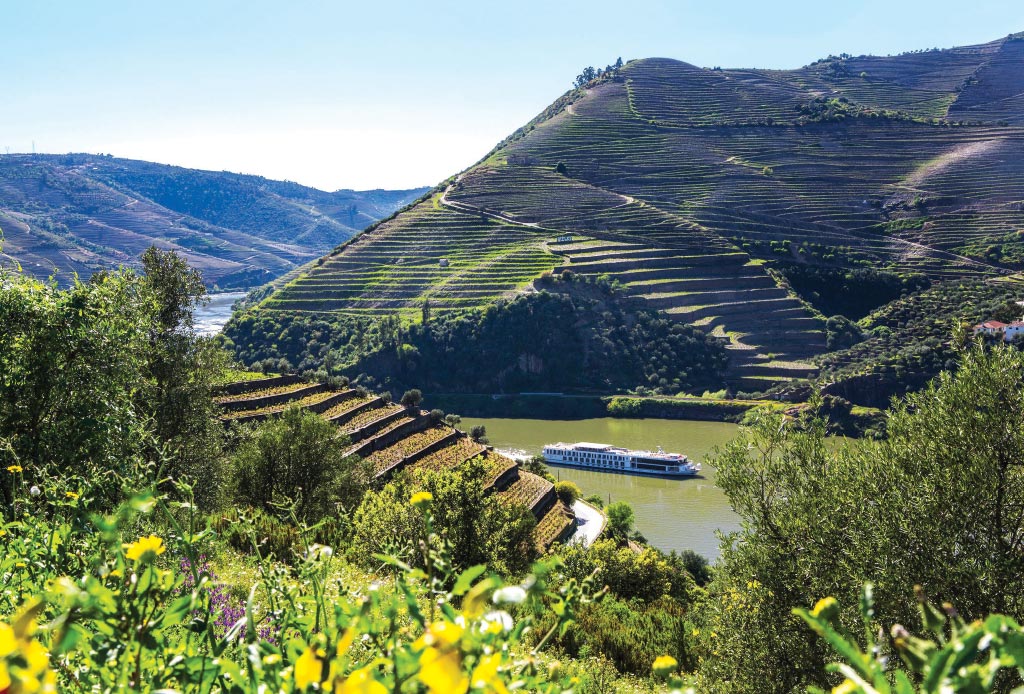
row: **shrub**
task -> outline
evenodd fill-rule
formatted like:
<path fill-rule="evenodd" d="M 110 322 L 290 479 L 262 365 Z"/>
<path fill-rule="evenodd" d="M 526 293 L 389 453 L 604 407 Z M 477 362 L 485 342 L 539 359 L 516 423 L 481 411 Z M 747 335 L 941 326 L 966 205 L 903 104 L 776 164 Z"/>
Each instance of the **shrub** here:
<path fill-rule="evenodd" d="M 422 392 L 418 389 L 412 389 L 405 392 L 402 396 L 400 402 L 401 405 L 408 408 L 414 408 L 419 406 L 422 401 Z"/>
<path fill-rule="evenodd" d="M 713 575 L 708 559 L 702 555 L 690 549 L 685 549 L 678 553 L 678 559 L 685 569 L 693 579 L 697 586 L 702 587 L 709 583 Z"/>
<path fill-rule="evenodd" d="M 193 508 L 178 518 L 167 505 L 168 499 L 148 492 L 129 500 L 108 519 L 83 512 L 77 500 L 50 502 L 17 525 L 7 525 L 3 556 L 5 583 L 15 591 L 0 601 L 0 674 L 4 691 L 208 691 L 250 694 L 267 691 L 466 691 L 471 680 L 482 690 L 564 692 L 573 688 L 567 674 L 542 669 L 516 655 L 524 649 L 521 639 L 550 609 L 558 614 L 534 650 L 544 649 L 556 632 L 563 632 L 581 609 L 599 596 L 591 581 L 570 581 L 557 591 L 551 586 L 552 564 L 535 566 L 536 577 L 510 587 L 478 566 L 461 574 L 450 569 L 445 544 L 434 531 L 429 496 L 414 497 L 417 541 L 423 548 L 424 571 L 411 571 L 395 559 L 386 559 L 394 574 L 393 589 L 327 592 L 325 582 L 337 568 L 331 548 L 303 542 L 299 560 L 289 572 L 262 558 L 247 601 L 224 591 L 203 563 Z M 507 612 L 518 603 L 524 615 L 518 622 Z M 75 551 L 54 551 L 58 537 Z M 153 533 L 163 522 L 179 530 Z"/>
<path fill-rule="evenodd" d="M 555 484 L 554 488 L 557 495 L 564 503 L 570 506 L 583 495 L 580 489 L 575 483 L 568 481 L 560 481 Z"/>
<path fill-rule="evenodd" d="M 312 412 L 296 407 L 289 407 L 279 418 L 267 420 L 243 438 L 233 457 L 237 479 L 236 498 L 246 504 L 271 512 L 282 503 L 294 503 L 295 512 L 300 520 L 312 523 L 329 516 L 336 516 L 341 509 L 354 510 L 368 484 L 370 471 L 366 462 L 344 456 L 349 440 L 338 436 L 335 426 Z"/>
<path fill-rule="evenodd" d="M 804 630 L 791 620 L 791 611 L 829 593 L 846 606 L 857 604 L 864 581 L 874 582 L 879 613 L 906 624 L 916 612 L 906 598 L 916 583 L 956 606 L 966 620 L 980 619 L 992 612 L 1019 614 L 1024 607 L 1024 540 L 1016 519 L 1012 538 L 1006 534 L 1005 513 L 1024 504 L 1024 472 L 1017 463 L 1024 434 L 1016 424 L 1024 415 L 1024 355 L 1012 348 L 973 349 L 961 354 L 958 372 L 944 375 L 888 414 L 886 440 L 832 448 L 825 443 L 823 422 L 759 412 L 751 429 L 711 461 L 717 472 L 716 481 L 740 517 L 743 529 L 726 540 L 707 593 L 718 597 L 701 604 L 702 652 L 719 654 L 702 662 L 701 677 L 707 683 L 730 677 L 738 691 L 761 691 L 761 682 L 774 681 L 785 691 L 831 685 L 822 674 L 827 654 L 821 644 L 806 642 Z M 838 619 L 850 628 L 857 622 L 856 610 L 845 607 Z M 719 634 L 713 642 L 702 634 Z"/>
<path fill-rule="evenodd" d="M 619 501 L 609 504 L 606 510 L 606 514 L 608 517 L 607 532 L 614 538 L 620 540 L 626 540 L 632 530 L 635 516 L 632 507 L 626 502 Z"/>

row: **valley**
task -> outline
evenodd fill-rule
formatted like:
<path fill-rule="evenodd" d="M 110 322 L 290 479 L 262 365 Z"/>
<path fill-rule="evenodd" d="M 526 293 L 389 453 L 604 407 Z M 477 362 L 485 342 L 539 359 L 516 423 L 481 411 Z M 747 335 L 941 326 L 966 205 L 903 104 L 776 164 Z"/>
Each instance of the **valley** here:
<path fill-rule="evenodd" d="M 577 7 L 524 0 L 513 8 L 324 3 L 16 7 L 5 15 L 9 81 L 0 183 L 0 694 L 102 693 L 571 694 L 1007 694 L 1024 691 L 1024 35 L 1018 8 L 983 0 L 956 14 L 934 4 L 776 6 L 661 3 L 644 8 L 592 1 Z M 352 181 L 395 188 L 330 192 L 284 180 L 91 154 L 35 154 L 73 146 L 288 175 L 334 188 Z M 807 56 L 852 46 L 881 53 L 934 40 L 964 45 L 891 54 Z M 663 57 L 613 58 L 665 50 L 709 66 Z M 722 69 L 717 61 L 778 67 Z M 607 59 L 579 70 L 580 55 Z"/>
<path fill-rule="evenodd" d="M 208 286 L 223 289 L 243 289 L 259 286 L 310 261 L 418 197 L 425 189 L 402 191 L 338 191 L 329 193 L 287 182 L 225 172 L 211 172 L 97 155 L 7 155 L 0 156 L 0 261 L 9 266 L 17 263 L 31 275 L 45 280 L 53 274 L 62 286 L 67 286 L 75 273 L 87 280 L 93 273 L 122 266 L 137 267 L 139 255 L 151 245 L 176 250 L 201 272 Z"/>

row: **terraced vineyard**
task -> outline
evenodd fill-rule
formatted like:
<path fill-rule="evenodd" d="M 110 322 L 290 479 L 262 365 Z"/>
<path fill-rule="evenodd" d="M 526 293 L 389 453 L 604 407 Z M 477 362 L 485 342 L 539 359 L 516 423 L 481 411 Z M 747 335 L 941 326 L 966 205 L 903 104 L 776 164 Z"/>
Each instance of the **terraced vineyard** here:
<path fill-rule="evenodd" d="M 290 406 L 307 408 L 338 424 L 339 434 L 368 433 L 355 441 L 351 452 L 370 460 L 377 480 L 382 481 L 403 469 L 438 470 L 453 468 L 480 456 L 487 475 L 486 490 L 513 504 L 520 504 L 529 508 L 538 520 L 535 541 L 542 550 L 570 534 L 575 526 L 573 512 L 556 499 L 553 485 L 545 479 L 519 468 L 515 461 L 471 439 L 464 433 L 442 423 L 432 422 L 429 413 L 388 403 L 378 396 L 368 395 L 360 390 L 333 390 L 322 384 L 304 382 L 292 375 L 232 383 L 221 386 L 217 401 L 225 411 L 221 418 L 225 421 L 256 421 L 277 415 Z"/>
<path fill-rule="evenodd" d="M 933 282 L 997 279 L 1024 267 L 1024 34 L 986 44 L 888 57 L 830 57 L 797 70 L 710 70 L 667 59 L 637 60 L 570 93 L 480 162 L 437 189 L 433 197 L 368 231 L 269 297 L 257 311 L 374 315 L 394 313 L 414 320 L 425 300 L 437 311 L 480 309 L 511 293 L 534 290 L 533 279 L 550 269 L 618 281 L 628 294 L 673 320 L 702 328 L 726 341 L 733 356 L 727 378 L 734 387 L 751 392 L 817 373 L 817 357 L 826 351 L 825 319 L 769 271 L 776 261 L 919 275 Z"/>
<path fill-rule="evenodd" d="M 342 251 L 327 257 L 322 264 L 289 283 L 264 303 L 266 309 L 308 312 L 341 312 L 358 314 L 418 308 L 426 299 L 439 310 L 477 307 L 524 288 L 537 276 L 555 266 L 559 261 L 544 248 L 545 235 L 525 228 L 437 206 L 434 201 L 421 203 L 400 217 L 361 236 Z"/>

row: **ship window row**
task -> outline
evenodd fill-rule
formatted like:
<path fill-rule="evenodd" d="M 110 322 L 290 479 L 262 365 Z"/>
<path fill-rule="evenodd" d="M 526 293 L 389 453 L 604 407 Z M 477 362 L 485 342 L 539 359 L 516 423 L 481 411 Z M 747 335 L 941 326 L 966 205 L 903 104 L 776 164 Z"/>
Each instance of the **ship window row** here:
<path fill-rule="evenodd" d="M 609 456 L 605 455 L 578 453 L 566 453 L 565 457 L 568 461 L 580 464 L 589 465 L 600 465 L 606 467 L 611 467 L 620 469 L 626 467 L 623 459 L 617 458 L 613 459 Z"/>

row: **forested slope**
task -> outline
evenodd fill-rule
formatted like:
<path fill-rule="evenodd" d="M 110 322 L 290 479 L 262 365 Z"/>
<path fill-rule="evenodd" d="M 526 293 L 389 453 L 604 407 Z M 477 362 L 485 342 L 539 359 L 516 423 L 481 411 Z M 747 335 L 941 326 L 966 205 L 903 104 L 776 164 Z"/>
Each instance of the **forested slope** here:
<path fill-rule="evenodd" d="M 137 264 L 139 254 L 151 245 L 178 251 L 203 273 L 207 285 L 230 289 L 257 286 L 309 261 L 346 240 L 371 223 L 392 213 L 424 191 L 321 191 L 296 184 L 224 172 L 212 172 L 92 155 L 7 155 L 0 158 L 0 228 L 3 232 L 2 262 L 19 262 L 27 272 L 43 279 L 56 272 L 58 280 L 67 285 L 73 272 L 86 277 L 99 270 Z"/>

